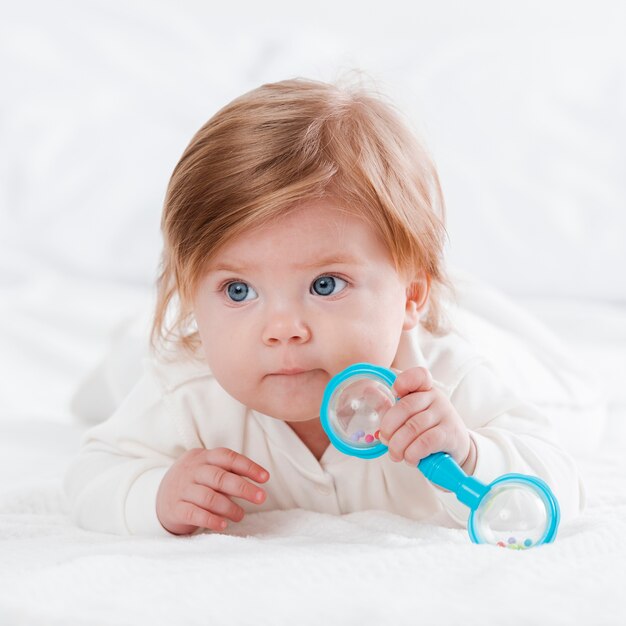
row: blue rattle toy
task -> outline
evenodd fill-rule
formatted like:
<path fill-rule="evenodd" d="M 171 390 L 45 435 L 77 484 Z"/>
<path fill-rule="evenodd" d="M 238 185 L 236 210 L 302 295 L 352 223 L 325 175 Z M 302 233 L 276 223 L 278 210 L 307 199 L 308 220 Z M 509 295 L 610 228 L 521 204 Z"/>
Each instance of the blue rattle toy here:
<path fill-rule="evenodd" d="M 465 473 L 451 456 L 444 452 L 437 452 L 421 460 L 417 467 L 429 481 L 454 493 L 459 501 L 471 509 L 467 525 L 470 538 L 474 543 L 483 543 L 521 550 L 552 542 L 556 535 L 560 518 L 559 505 L 549 486 L 537 477 L 514 473 L 505 474 L 486 485 Z M 379 440 L 380 416 L 397 401 L 391 389 L 397 375 L 389 369 L 366 363 L 358 363 L 347 368 L 332 378 L 326 387 L 320 413 L 321 424 L 333 445 L 343 453 L 366 459 L 376 458 L 387 452 L 388 447 Z"/>

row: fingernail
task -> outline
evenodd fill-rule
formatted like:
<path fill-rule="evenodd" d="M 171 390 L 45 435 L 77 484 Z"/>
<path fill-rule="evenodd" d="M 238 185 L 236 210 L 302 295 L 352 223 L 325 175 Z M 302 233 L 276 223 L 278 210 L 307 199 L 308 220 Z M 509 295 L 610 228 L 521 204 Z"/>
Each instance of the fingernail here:
<path fill-rule="evenodd" d="M 255 499 L 260 502 L 261 501 L 263 497 L 263 493 L 262 491 L 258 491 L 255 496 Z"/>

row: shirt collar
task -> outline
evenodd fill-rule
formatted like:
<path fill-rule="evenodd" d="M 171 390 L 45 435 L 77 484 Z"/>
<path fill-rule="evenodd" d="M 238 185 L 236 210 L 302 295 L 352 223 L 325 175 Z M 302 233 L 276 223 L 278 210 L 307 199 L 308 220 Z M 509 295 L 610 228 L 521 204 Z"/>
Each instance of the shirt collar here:
<path fill-rule="evenodd" d="M 331 443 L 324 453 L 319 461 L 291 428 L 282 420 L 251 410 L 252 413 L 266 433 L 277 451 L 285 456 L 304 475 L 315 481 L 320 481 L 325 475 L 325 467 L 331 464 L 338 464 L 351 458 L 337 450 Z M 427 363 L 419 344 L 419 328 L 402 332 L 396 354 L 392 364 L 393 368 L 404 370 L 411 367 L 422 366 L 426 367 Z"/>

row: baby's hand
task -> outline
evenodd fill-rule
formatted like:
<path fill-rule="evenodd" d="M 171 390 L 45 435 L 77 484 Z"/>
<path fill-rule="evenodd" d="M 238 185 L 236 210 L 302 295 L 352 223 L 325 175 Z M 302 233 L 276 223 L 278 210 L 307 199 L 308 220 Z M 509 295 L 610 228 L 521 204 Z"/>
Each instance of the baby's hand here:
<path fill-rule="evenodd" d="M 261 504 L 265 499 L 266 493 L 242 477 L 246 476 L 256 482 L 266 482 L 269 478 L 269 472 L 245 456 L 227 448 L 206 449 L 196 448 L 187 451 L 176 461 L 162 479 L 157 495 L 156 509 L 158 519 L 164 528 L 174 534 L 190 534 L 199 527 L 219 531 L 224 530 L 227 524 L 225 517 L 237 522 L 244 518 L 244 510 L 227 496 L 244 498 L 255 504 Z"/>
<path fill-rule="evenodd" d="M 398 374 L 393 386 L 393 391 L 400 399 L 382 416 L 380 428 L 380 439 L 389 449 L 390 458 L 394 461 L 404 460 L 414 468 L 422 458 L 439 451 L 445 451 L 461 465 L 468 459 L 472 444 L 467 428 L 455 408 L 442 391 L 433 386 L 432 376 L 426 368 L 414 367 Z"/>

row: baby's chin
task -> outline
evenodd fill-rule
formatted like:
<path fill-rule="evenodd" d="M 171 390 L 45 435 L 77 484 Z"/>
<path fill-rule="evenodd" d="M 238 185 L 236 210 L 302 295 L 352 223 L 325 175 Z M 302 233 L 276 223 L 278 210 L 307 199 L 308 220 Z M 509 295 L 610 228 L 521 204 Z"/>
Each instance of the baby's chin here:
<path fill-rule="evenodd" d="M 294 387 L 288 390 L 283 389 L 280 385 L 276 386 L 271 385 L 265 386 L 262 393 L 257 394 L 255 399 L 250 401 L 247 406 L 266 415 L 285 421 L 299 422 L 319 418 L 320 410 L 325 384 L 310 384 L 305 387 Z"/>
<path fill-rule="evenodd" d="M 283 421 L 298 422 L 307 421 L 319 418 L 320 408 L 320 403 L 316 402 L 311 402 L 287 403 L 275 401 L 268 401 L 256 404 L 256 406 L 248 405 L 255 410 L 269 416 Z"/>
<path fill-rule="evenodd" d="M 329 377 L 323 370 L 315 370 L 315 371 L 288 377 L 282 376 L 264 378 L 262 383 L 246 404 L 248 406 L 265 415 L 289 422 L 302 422 L 319 417 L 322 400 Z"/>

